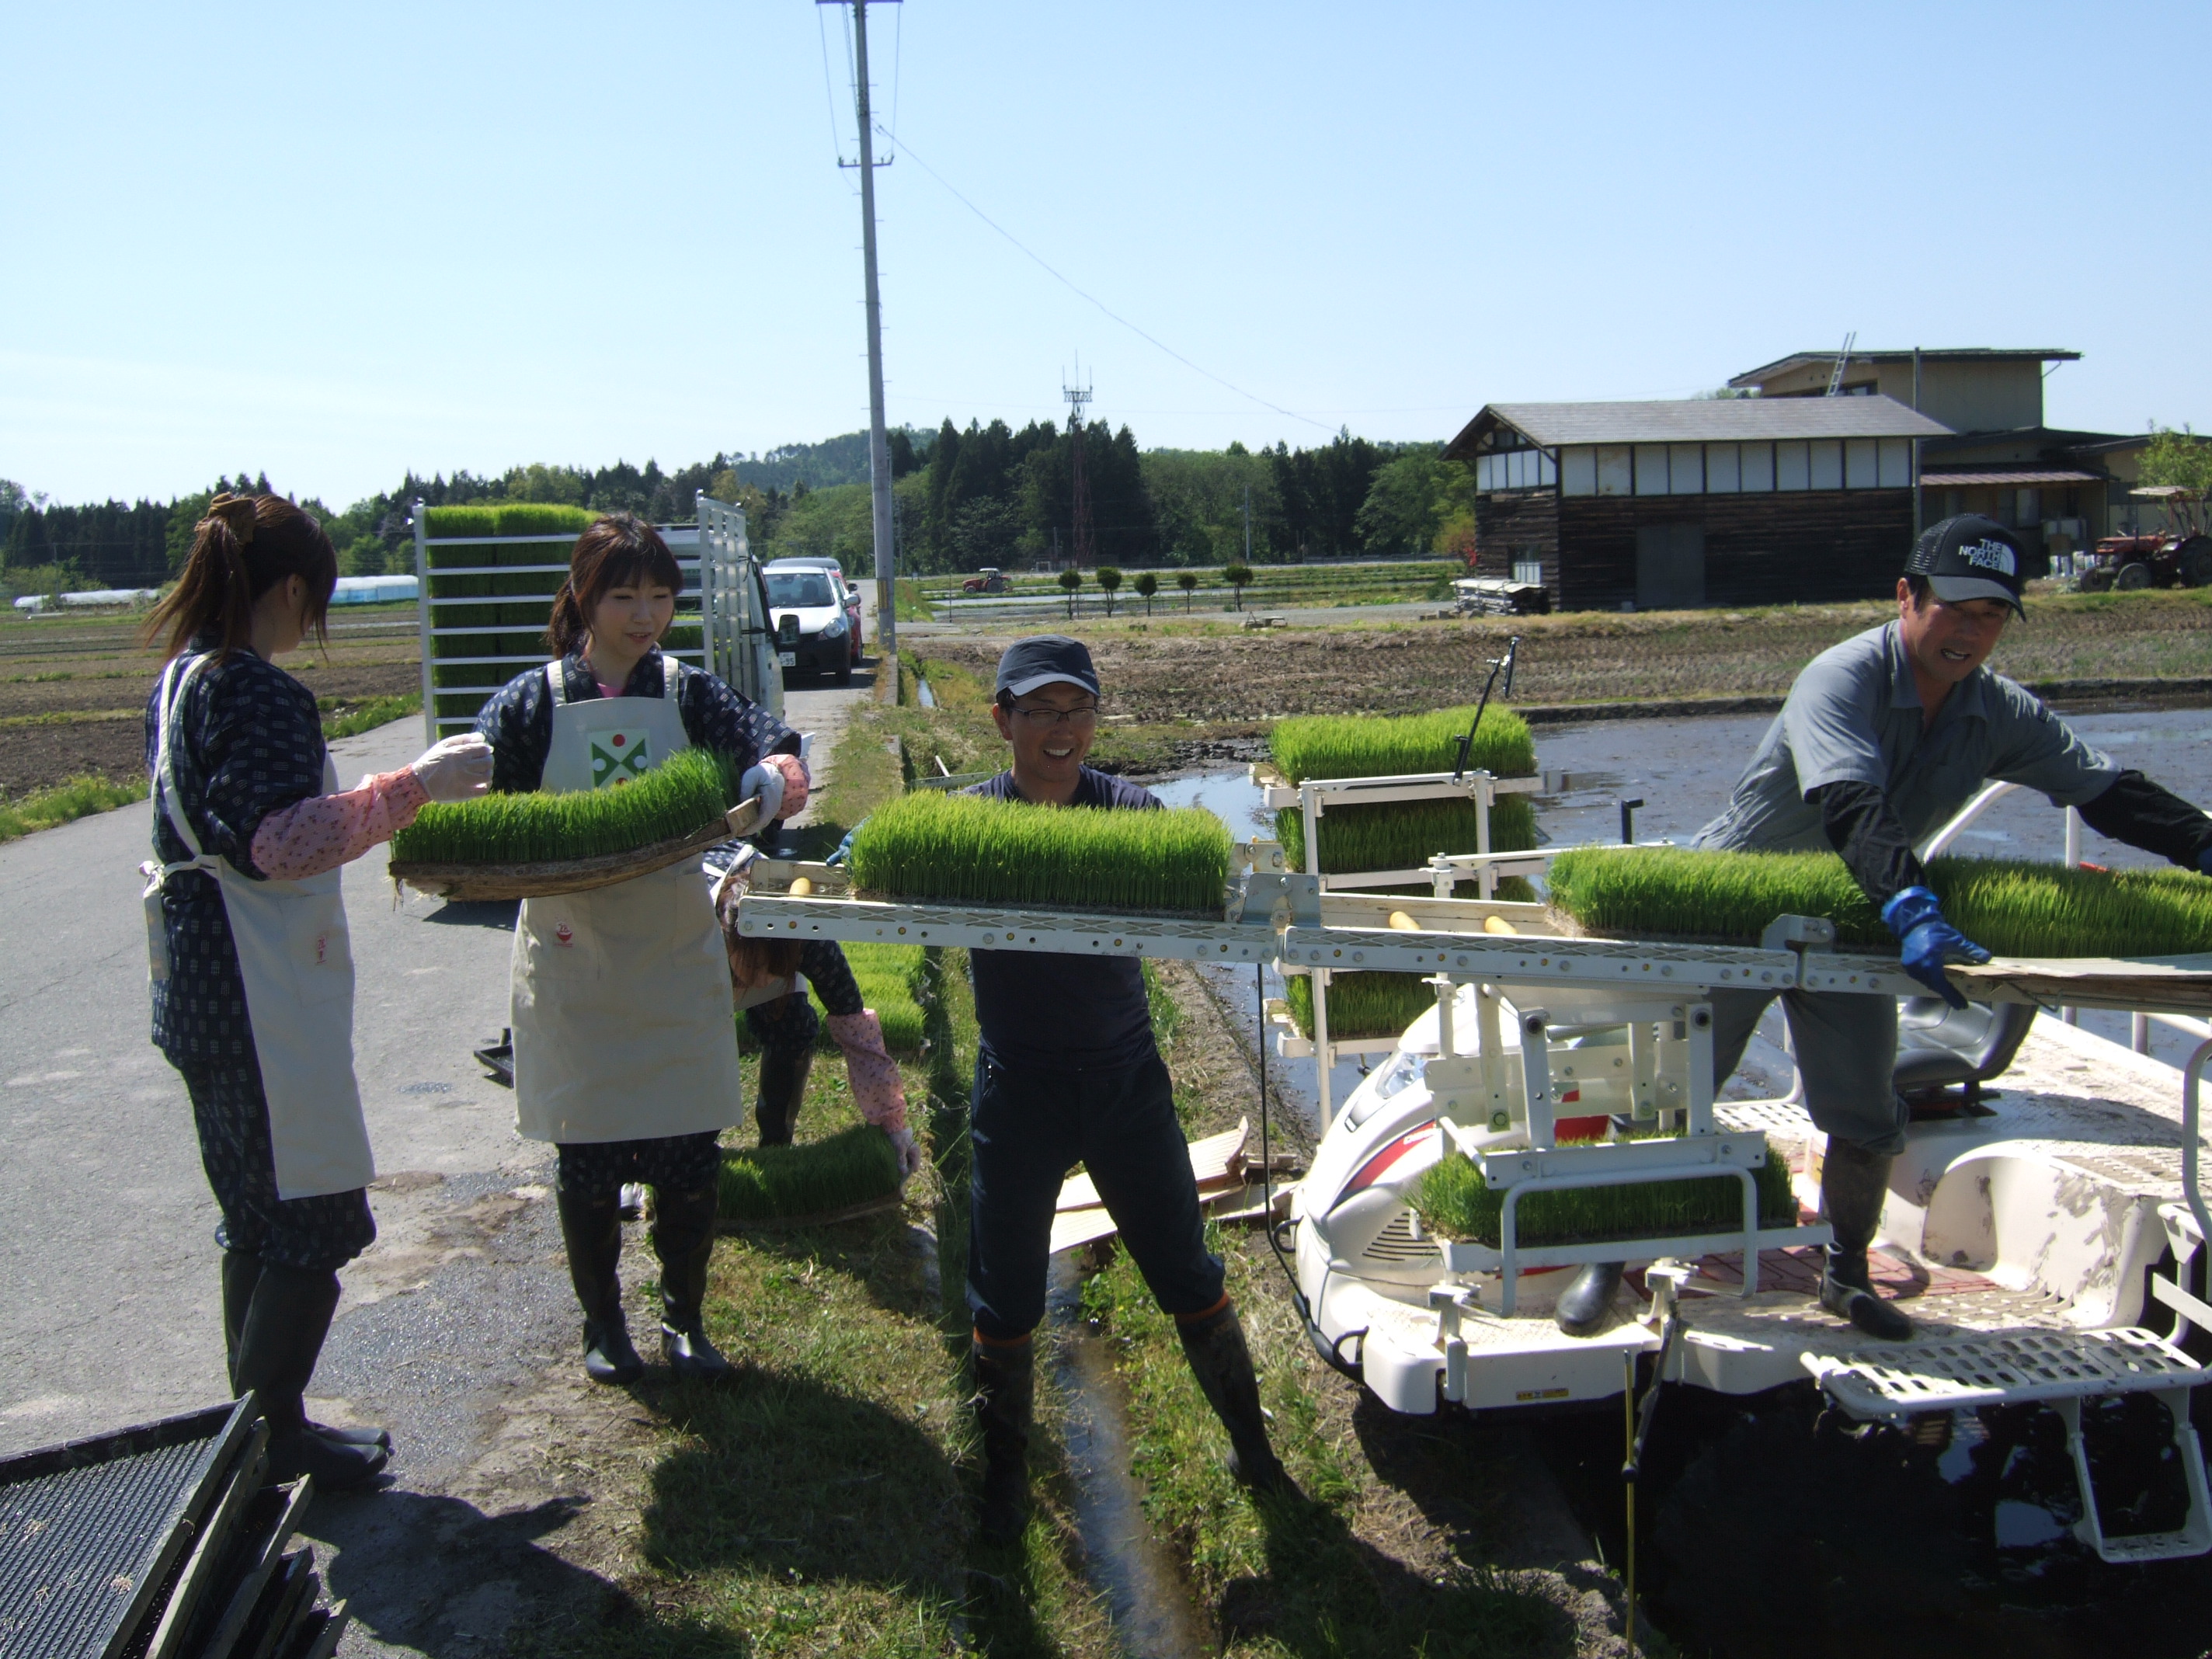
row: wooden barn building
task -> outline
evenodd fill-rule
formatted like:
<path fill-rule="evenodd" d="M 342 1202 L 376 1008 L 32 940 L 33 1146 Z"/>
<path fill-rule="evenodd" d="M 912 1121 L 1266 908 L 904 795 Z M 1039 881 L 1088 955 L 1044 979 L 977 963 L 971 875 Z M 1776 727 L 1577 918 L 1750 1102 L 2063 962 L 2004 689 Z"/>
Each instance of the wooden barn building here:
<path fill-rule="evenodd" d="M 1915 534 L 1916 441 L 1948 438 L 1952 429 L 1884 395 L 1827 398 L 1741 398 L 1654 402 L 1492 404 L 1482 409 L 1443 452 L 1476 471 L 1476 574 L 1543 583 L 1555 609 L 1657 609 L 1867 599 L 1889 592 Z"/>

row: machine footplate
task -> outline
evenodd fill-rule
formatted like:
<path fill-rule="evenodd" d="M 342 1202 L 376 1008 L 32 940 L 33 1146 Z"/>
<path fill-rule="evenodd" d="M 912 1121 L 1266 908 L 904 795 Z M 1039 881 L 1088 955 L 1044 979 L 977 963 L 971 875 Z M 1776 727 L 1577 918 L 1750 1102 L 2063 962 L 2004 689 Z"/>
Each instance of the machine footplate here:
<path fill-rule="evenodd" d="M 2100 1331 L 2025 1330 L 1954 1335 L 1893 1345 L 1861 1347 L 1838 1354 L 1807 1352 L 1800 1362 L 1846 1413 L 1863 1420 L 1901 1419 L 1923 1413 L 2010 1402 L 2045 1401 L 2191 1386 L 2203 1377 L 2198 1365 L 2168 1341 L 2139 1328 Z"/>

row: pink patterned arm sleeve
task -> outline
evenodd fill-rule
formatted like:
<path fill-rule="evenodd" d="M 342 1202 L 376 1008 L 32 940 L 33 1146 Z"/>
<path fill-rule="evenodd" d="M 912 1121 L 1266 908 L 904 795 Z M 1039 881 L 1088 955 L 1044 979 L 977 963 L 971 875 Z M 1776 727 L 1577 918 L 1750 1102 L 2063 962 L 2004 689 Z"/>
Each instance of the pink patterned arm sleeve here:
<path fill-rule="evenodd" d="M 271 879 L 295 880 L 326 872 L 357 858 L 411 823 L 428 798 L 411 768 L 369 776 L 355 790 L 310 798 L 264 818 L 252 840 L 252 858 L 255 866 Z"/>
<path fill-rule="evenodd" d="M 780 816 L 787 821 L 805 808 L 811 791 L 809 774 L 804 762 L 797 757 L 779 753 L 765 757 L 762 764 L 774 768 L 783 775 L 786 787 Z"/>
<path fill-rule="evenodd" d="M 843 1053 L 857 1109 L 866 1121 L 888 1133 L 907 1128 L 907 1108 L 902 1083 L 896 1066 L 885 1048 L 877 1013 L 871 1009 L 856 1014 L 829 1016 L 825 1023 Z"/>

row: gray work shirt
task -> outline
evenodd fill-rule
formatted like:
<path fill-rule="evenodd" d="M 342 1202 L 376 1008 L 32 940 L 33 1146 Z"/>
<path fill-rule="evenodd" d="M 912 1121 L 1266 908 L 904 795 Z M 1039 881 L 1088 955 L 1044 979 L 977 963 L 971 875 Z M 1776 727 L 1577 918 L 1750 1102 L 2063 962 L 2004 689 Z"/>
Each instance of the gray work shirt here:
<path fill-rule="evenodd" d="M 1844 641 L 1819 655 L 1802 672 L 1723 813 L 1698 832 L 1694 846 L 1728 850 L 1830 850 L 1820 810 L 1806 793 L 1828 783 L 1852 780 L 1878 786 L 1908 836 L 1917 843 L 1950 819 L 1989 780 L 2002 781 L 2039 790 L 2057 806 L 2081 806 L 2106 792 L 2124 769 L 2109 757 L 2086 745 L 2041 701 L 2016 683 L 1983 666 L 1952 690 L 1931 726 L 1923 730 L 1923 705 L 1894 620 Z"/>

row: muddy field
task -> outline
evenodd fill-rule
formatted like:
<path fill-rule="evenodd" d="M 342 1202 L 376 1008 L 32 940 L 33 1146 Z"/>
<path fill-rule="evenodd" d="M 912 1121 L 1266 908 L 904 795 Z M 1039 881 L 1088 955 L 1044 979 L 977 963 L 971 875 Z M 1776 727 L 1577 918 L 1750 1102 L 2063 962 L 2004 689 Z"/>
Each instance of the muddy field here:
<path fill-rule="evenodd" d="M 0 797 L 15 797 L 86 773 L 125 780 L 143 771 L 143 713 L 161 658 L 138 647 L 135 623 L 59 621 L 0 623 Z M 398 619 L 349 620 L 334 624 L 327 654 L 310 648 L 287 659 L 283 665 L 321 697 L 351 701 L 409 693 L 420 689 L 419 647 L 412 616 Z"/>
<path fill-rule="evenodd" d="M 1252 722 L 1308 713 L 1406 713 L 1474 700 L 1509 633 L 1523 635 L 1513 700 L 1528 704 L 1782 694 L 1812 655 L 1894 614 L 1894 605 L 1867 604 L 1734 612 L 1561 615 L 1479 623 L 1445 623 L 1242 633 L 1215 631 L 1163 634 L 1122 626 L 1077 627 L 1091 645 L 1114 713 L 1138 721 Z M 2026 681 L 2212 676 L 2212 607 L 2196 592 L 2032 601 L 2030 623 L 2009 629 L 1994 661 L 2001 671 Z M 1008 635 L 929 638 L 921 651 L 988 677 Z"/>

